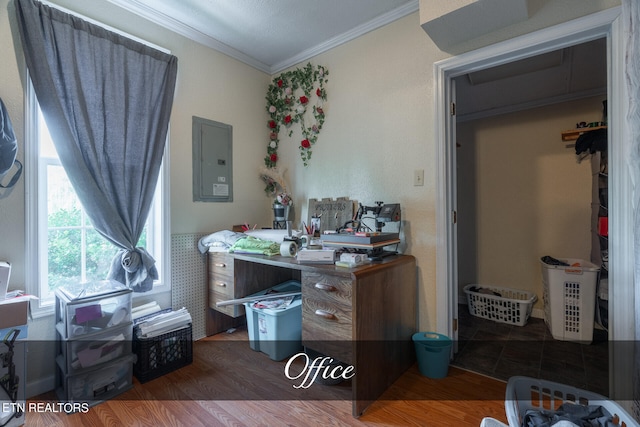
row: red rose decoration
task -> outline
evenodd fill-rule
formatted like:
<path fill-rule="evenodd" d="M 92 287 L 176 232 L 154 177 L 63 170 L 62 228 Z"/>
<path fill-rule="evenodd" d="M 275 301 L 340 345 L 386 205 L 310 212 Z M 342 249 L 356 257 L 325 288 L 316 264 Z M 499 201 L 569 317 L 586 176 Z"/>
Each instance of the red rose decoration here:
<path fill-rule="evenodd" d="M 328 70 L 321 66 L 313 66 L 309 62 L 306 66 L 294 70 L 286 71 L 279 75 L 270 78 L 266 98 L 266 110 L 268 114 L 257 121 L 266 120 L 267 127 L 263 134 L 268 134 L 266 154 L 262 157 L 266 168 L 274 168 L 278 159 L 278 149 L 279 143 L 284 136 L 280 134 L 281 129 L 294 144 L 298 141 L 298 151 L 304 166 L 308 166 L 313 150 L 326 117 L 324 110 L 320 108 L 327 99 L 327 90 L 325 86 L 327 80 Z M 267 194 L 271 195 L 277 190 L 276 183 L 261 177 L 265 181 Z M 297 136 L 293 136 L 294 129 L 300 126 Z"/>

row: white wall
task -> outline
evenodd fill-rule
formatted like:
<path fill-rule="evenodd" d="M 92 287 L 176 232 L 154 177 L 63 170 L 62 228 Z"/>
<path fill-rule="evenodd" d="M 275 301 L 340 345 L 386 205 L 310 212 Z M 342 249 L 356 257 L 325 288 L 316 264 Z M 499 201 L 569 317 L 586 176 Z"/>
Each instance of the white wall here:
<path fill-rule="evenodd" d="M 327 86 L 326 121 L 313 151 L 313 156 L 308 167 L 302 167 L 297 147 L 298 139 L 294 133 L 290 145 L 285 138 L 280 144 L 282 164 L 293 174 L 292 186 L 296 200 L 345 196 L 369 206 L 378 201 L 401 204 L 404 236 L 403 251 L 416 256 L 418 266 L 420 327 L 428 329 L 435 328 L 436 311 L 435 298 L 435 147 L 433 129 L 432 63 L 445 57 L 426 36 L 419 26 L 418 12 L 406 17 L 314 58 L 311 62 L 326 66 L 330 73 Z M 424 186 L 413 186 L 413 173 L 417 168 L 425 171 Z M 306 219 L 306 208 L 296 213 Z M 390 224 L 387 229 L 394 230 L 397 224 Z"/>

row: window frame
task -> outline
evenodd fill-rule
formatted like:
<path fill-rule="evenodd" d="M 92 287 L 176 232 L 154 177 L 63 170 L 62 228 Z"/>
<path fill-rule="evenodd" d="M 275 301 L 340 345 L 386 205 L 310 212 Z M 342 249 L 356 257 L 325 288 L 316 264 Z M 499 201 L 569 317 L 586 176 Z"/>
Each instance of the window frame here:
<path fill-rule="evenodd" d="M 31 302 L 31 313 L 34 319 L 54 314 L 55 303 L 49 299 L 43 300 L 41 296 L 42 278 L 48 271 L 42 267 L 47 264 L 47 247 L 39 243 L 40 232 L 48 233 L 47 216 L 40 214 L 40 208 L 44 204 L 46 210 L 46 181 L 42 178 L 39 151 L 40 130 L 38 121 L 39 107 L 32 83 L 25 66 L 26 73 L 25 108 L 25 142 L 24 146 L 25 156 L 25 254 L 27 268 L 25 270 L 25 292 L 38 298 L 37 302 Z M 169 124 L 163 158 L 154 197 L 154 201 L 149 216 L 152 225 L 147 231 L 147 238 L 156 241 L 160 239 L 155 256 L 159 277 L 150 291 L 142 293 L 134 293 L 133 297 L 147 297 L 171 291 L 171 244 L 170 221 L 170 126 Z M 164 52 L 171 53 L 167 50 L 66 9 L 59 9 L 85 20 Z M 41 192 L 40 188 L 44 188 L 44 196 Z"/>

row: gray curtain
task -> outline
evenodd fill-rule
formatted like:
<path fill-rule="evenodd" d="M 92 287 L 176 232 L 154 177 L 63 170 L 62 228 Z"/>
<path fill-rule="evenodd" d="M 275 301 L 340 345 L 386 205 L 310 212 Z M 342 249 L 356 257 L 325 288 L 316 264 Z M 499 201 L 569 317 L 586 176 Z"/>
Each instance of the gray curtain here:
<path fill-rule="evenodd" d="M 84 208 L 98 232 L 121 249 L 112 265 L 109 278 L 119 281 L 140 292 L 150 290 L 158 276 L 154 260 L 144 248 L 136 247 L 149 213 L 160 169 L 173 99 L 177 69 L 177 58 L 40 3 L 33 0 L 15 0 L 17 19 L 26 62 L 38 100 L 63 166 Z"/>

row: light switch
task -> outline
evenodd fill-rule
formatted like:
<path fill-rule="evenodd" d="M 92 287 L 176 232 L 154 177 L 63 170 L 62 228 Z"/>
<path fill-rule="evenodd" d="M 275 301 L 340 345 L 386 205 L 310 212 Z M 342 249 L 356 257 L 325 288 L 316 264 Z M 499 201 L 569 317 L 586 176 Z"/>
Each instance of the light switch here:
<path fill-rule="evenodd" d="M 415 170 L 414 173 L 414 178 L 413 182 L 414 186 L 423 186 L 424 184 L 424 171 L 425 170 L 421 169 L 419 170 Z"/>

